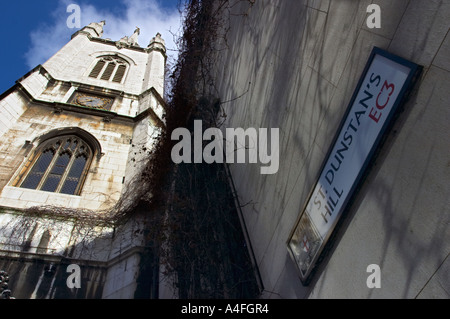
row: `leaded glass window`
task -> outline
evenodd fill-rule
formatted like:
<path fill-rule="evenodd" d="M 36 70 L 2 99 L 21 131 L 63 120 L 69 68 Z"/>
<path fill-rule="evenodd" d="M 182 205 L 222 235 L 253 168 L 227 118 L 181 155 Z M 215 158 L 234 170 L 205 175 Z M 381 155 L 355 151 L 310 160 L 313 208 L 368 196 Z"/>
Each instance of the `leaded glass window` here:
<path fill-rule="evenodd" d="M 35 157 L 29 164 L 29 168 L 19 182 L 19 187 L 66 194 L 73 195 L 78 195 L 81 191 L 82 185 L 84 181 L 92 155 L 92 150 L 83 140 L 76 136 L 71 135 L 54 138 L 45 142 L 37 148 Z"/>

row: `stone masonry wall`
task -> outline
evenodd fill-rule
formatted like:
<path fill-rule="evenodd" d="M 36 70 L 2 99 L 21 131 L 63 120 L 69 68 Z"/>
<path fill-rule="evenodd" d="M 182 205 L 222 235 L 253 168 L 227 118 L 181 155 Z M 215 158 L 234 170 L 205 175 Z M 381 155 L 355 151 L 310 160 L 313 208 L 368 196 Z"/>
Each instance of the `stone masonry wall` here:
<path fill-rule="evenodd" d="M 18 120 L 3 137 L 4 141 L 0 146 L 0 155 L 2 159 L 1 181 L 2 185 L 6 185 L 0 197 L 0 205 L 22 208 L 38 205 L 49 205 L 53 204 L 71 208 L 100 209 L 106 209 L 110 207 L 119 199 L 122 189 L 122 184 L 125 174 L 133 131 L 133 123 L 119 123 L 115 122 L 105 123 L 102 118 L 85 114 L 83 115 L 66 112 L 55 114 L 52 109 L 45 106 L 30 105 L 28 109 Z M 9 183 L 14 175 L 27 159 L 23 157 L 33 151 L 33 146 L 28 146 L 27 141 L 32 141 L 53 129 L 66 127 L 78 127 L 87 131 L 96 137 L 100 144 L 104 155 L 99 158 L 94 156 L 81 196 L 75 196 L 51 193 L 44 193 L 36 191 L 12 187 Z"/>

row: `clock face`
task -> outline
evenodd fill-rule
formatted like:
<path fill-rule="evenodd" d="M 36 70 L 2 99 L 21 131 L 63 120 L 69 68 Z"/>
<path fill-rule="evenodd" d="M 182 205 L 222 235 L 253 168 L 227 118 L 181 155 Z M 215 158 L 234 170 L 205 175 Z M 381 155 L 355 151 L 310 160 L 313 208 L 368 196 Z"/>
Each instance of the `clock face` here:
<path fill-rule="evenodd" d="M 79 105 L 93 108 L 109 110 L 111 107 L 113 99 L 109 98 L 101 97 L 85 94 L 78 93 L 75 98 L 74 100 L 75 104 Z"/>

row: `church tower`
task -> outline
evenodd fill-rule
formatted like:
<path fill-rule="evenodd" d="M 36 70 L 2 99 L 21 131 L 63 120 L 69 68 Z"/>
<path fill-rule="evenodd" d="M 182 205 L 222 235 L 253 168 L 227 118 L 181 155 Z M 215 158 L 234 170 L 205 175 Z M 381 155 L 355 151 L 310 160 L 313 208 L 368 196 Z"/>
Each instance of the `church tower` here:
<path fill-rule="evenodd" d="M 104 226 L 89 230 L 90 241 L 77 223 L 88 214 L 104 214 L 115 206 L 128 189 L 128 183 L 138 176 L 146 150 L 150 150 L 164 124 L 165 105 L 163 100 L 166 53 L 164 41 L 158 33 L 145 48 L 138 44 L 139 28 L 131 36 L 115 41 L 102 38 L 105 21 L 90 24 L 74 34 L 69 42 L 44 64 L 36 67 L 17 81 L 15 85 L 0 96 L 0 269 L 9 272 L 12 295 L 19 298 L 133 298 L 139 288 L 140 266 L 143 242 L 128 234 L 137 233 L 137 221 L 121 229 L 114 229 Z M 81 275 L 69 284 L 67 268 L 71 265 L 80 270 Z M 53 214 L 34 214 L 34 208 L 51 207 Z M 81 212 L 78 216 L 66 216 L 66 212 Z M 152 297 L 152 292 L 144 292 L 145 297 Z"/>

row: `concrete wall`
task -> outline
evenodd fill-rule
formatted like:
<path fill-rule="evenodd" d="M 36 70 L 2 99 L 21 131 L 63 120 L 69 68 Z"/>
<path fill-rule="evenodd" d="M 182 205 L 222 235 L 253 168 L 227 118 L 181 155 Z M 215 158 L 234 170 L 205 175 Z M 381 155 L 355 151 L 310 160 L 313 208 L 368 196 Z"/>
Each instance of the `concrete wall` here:
<path fill-rule="evenodd" d="M 231 170 L 240 200 L 244 204 L 243 213 L 265 288 L 262 298 L 450 298 L 450 248 L 449 206 L 450 180 L 449 90 L 450 78 L 449 31 L 450 2 L 445 0 L 422 1 L 418 0 L 374 1 L 330 0 L 264 1 L 244 2 L 233 8 L 229 21 L 226 49 L 217 52 L 214 76 L 218 93 L 227 116 L 224 127 L 280 128 L 280 169 L 276 175 L 260 175 L 260 164 L 233 164 Z M 404 112 L 396 123 L 337 238 L 333 249 L 322 265 L 309 287 L 302 286 L 293 263 L 288 256 L 286 242 L 318 176 L 320 168 L 373 46 L 377 46 L 424 66 L 424 72 Z M 382 29 L 368 29 L 366 7 L 372 3 L 380 5 L 382 12 Z M 371 263 L 381 266 L 381 289 L 369 289 L 365 283 L 369 275 L 366 270 Z M 226 47 L 223 41 L 218 47 Z"/>

